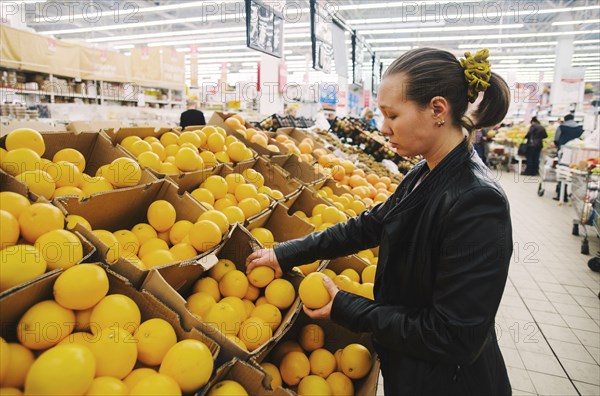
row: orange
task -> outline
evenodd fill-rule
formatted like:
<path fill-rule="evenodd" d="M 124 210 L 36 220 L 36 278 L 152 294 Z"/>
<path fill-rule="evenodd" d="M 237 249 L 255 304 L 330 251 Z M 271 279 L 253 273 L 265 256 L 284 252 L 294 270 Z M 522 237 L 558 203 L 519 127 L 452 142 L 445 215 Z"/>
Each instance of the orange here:
<path fill-rule="evenodd" d="M 128 331 L 116 326 L 113 326 L 96 331 L 93 341 L 88 343 L 88 347 L 93 353 L 96 360 L 96 376 L 109 376 L 121 379 L 128 375 L 132 370 L 136 362 L 137 352 L 136 342 Z"/>
<path fill-rule="evenodd" d="M 105 377 L 98 377 L 93 380 L 91 385 L 87 391 L 86 396 L 126 396 L 129 394 L 129 390 L 126 384 L 122 381 L 113 377 L 103 376 Z"/>
<path fill-rule="evenodd" d="M 214 205 L 215 199 L 213 193 L 209 190 L 205 188 L 197 188 L 191 192 L 192 197 L 196 199 L 201 202 L 209 203 L 210 205 Z"/>
<path fill-rule="evenodd" d="M 159 155 L 152 151 L 141 152 L 137 157 L 138 164 L 143 168 L 149 168 L 157 172 L 159 172 L 162 163 L 160 159 Z"/>
<path fill-rule="evenodd" d="M 26 184 L 33 193 L 39 196 L 43 196 L 47 199 L 51 199 L 54 193 L 56 186 L 51 176 L 47 173 L 41 170 L 32 170 L 23 172 L 16 176 L 16 179 Z"/>
<path fill-rule="evenodd" d="M 310 364 L 311 368 L 311 373 L 319 376 L 323 378 L 327 378 L 330 374 L 334 372 L 336 368 L 336 360 L 333 354 L 326 349 L 320 348 L 315 350 L 310 354 L 309 359 Z"/>
<path fill-rule="evenodd" d="M 80 345 L 60 345 L 41 354 L 32 365 L 27 375 L 24 388 L 25 394 L 30 395 L 83 395 L 89 388 L 94 378 L 96 367 L 94 356 L 87 347 Z"/>
<path fill-rule="evenodd" d="M 5 142 L 6 150 L 10 151 L 19 148 L 28 148 L 34 150 L 41 157 L 45 151 L 45 143 L 41 134 L 36 130 L 28 128 L 18 128 L 7 134 Z"/>
<path fill-rule="evenodd" d="M 158 237 L 157 232 L 149 224 L 143 223 L 139 223 L 134 226 L 131 230 L 137 238 L 140 246 L 145 242 L 150 239 Z"/>
<path fill-rule="evenodd" d="M 138 256 L 142 259 L 148 254 L 159 250 L 168 251 L 169 249 L 167 242 L 159 238 L 151 238 L 142 244 L 139 249 Z"/>
<path fill-rule="evenodd" d="M 204 322 L 214 327 L 224 334 L 237 335 L 241 321 L 239 314 L 231 305 L 218 302 L 210 308 L 203 319 Z"/>
<path fill-rule="evenodd" d="M 207 137 L 207 143 L 208 149 L 214 153 L 220 152 L 224 150 L 225 148 L 225 139 L 222 135 L 215 133 L 214 133 Z"/>
<path fill-rule="evenodd" d="M 216 158 L 215 154 L 210 151 L 203 151 L 199 154 L 204 164 L 205 169 L 206 168 L 210 168 L 215 167 L 218 163 L 217 156 Z"/>
<path fill-rule="evenodd" d="M 182 132 L 178 139 L 178 143 L 180 146 L 185 143 L 190 143 L 195 146 L 194 147 L 198 148 L 202 145 L 202 141 L 199 135 L 194 132 L 188 131 L 186 132 Z"/>
<path fill-rule="evenodd" d="M 81 240 L 72 232 L 62 229 L 57 229 L 48 232 L 42 235 L 36 240 L 35 245 L 41 253 L 47 263 L 48 269 L 53 270 L 59 268 L 67 268 L 71 267 L 83 259 L 83 249 Z"/>
<path fill-rule="evenodd" d="M 190 230 L 189 237 L 192 246 L 199 252 L 206 252 L 221 243 L 222 237 L 221 230 L 218 225 L 211 221 L 207 220 L 200 220 L 194 224 Z"/>
<path fill-rule="evenodd" d="M 371 366 L 371 355 L 368 349 L 362 345 L 354 343 L 346 346 L 341 353 L 340 362 L 342 372 L 351 379 L 361 379 L 369 373 Z"/>
<path fill-rule="evenodd" d="M 16 176 L 26 171 L 41 170 L 42 166 L 41 159 L 39 155 L 35 151 L 28 148 L 18 148 L 7 152 L 4 157 L 1 168 L 11 175 Z"/>
<path fill-rule="evenodd" d="M 143 321 L 133 335 L 137 343 L 137 358 L 140 362 L 149 366 L 155 366 L 159 365 L 170 348 L 177 343 L 177 337 L 173 326 L 168 322 L 163 319 L 155 318 Z"/>
<path fill-rule="evenodd" d="M 168 350 L 160 366 L 159 372 L 173 378 L 179 385 L 182 391 L 188 393 L 193 393 L 208 382 L 212 373 L 214 363 L 212 354 L 209 348 L 201 341 L 191 339 L 187 339 L 177 343 Z"/>
<path fill-rule="evenodd" d="M 260 266 L 253 269 L 248 275 L 248 280 L 250 284 L 258 288 L 263 288 L 267 286 L 275 277 L 275 273 L 273 269 L 269 267 L 264 266 Z"/>
<path fill-rule="evenodd" d="M 361 276 L 362 283 L 374 283 L 375 275 L 377 267 L 374 265 L 369 265 L 363 269 Z"/>
<path fill-rule="evenodd" d="M 230 206 L 222 209 L 221 211 L 227 218 L 229 223 L 232 224 L 238 223 L 243 224 L 245 220 L 245 216 L 243 210 L 236 206 Z"/>
<path fill-rule="evenodd" d="M 9 212 L 4 210 L 0 210 L 0 249 L 15 245 L 19 238 L 20 232 L 19 224 L 16 218 Z"/>
<path fill-rule="evenodd" d="M 176 211 L 172 204 L 165 200 L 157 200 L 152 203 L 148 208 L 147 213 L 148 222 L 155 230 L 159 232 L 163 232 L 169 230 L 174 224 L 176 220 Z"/>
<path fill-rule="evenodd" d="M 354 386 L 351 380 L 347 376 L 340 372 L 334 372 L 328 376 L 326 380 L 329 385 L 331 390 L 331 394 L 335 396 L 350 395 L 354 395 Z"/>
<path fill-rule="evenodd" d="M 246 219 L 250 218 L 258 214 L 261 210 L 261 206 L 258 200 L 254 198 L 246 198 L 238 203 L 238 207 L 244 212 Z"/>
<path fill-rule="evenodd" d="M 265 228 L 261 227 L 256 227 L 258 228 L 254 228 L 250 231 L 253 236 L 263 245 L 265 245 L 269 243 L 273 243 L 275 240 L 273 235 L 271 231 Z"/>
<path fill-rule="evenodd" d="M 222 177 L 218 175 L 212 175 L 207 178 L 201 186 L 211 191 L 213 195 L 216 200 L 223 198 L 227 194 L 228 190 L 228 184 L 226 180 Z"/>
<path fill-rule="evenodd" d="M 198 292 L 189 296 L 187 300 L 187 309 L 192 313 L 202 319 L 206 314 L 212 307 L 216 302 L 214 298 L 211 294 L 204 292 Z"/>
<path fill-rule="evenodd" d="M 216 280 L 217 282 L 220 281 L 225 274 L 236 269 L 235 264 L 231 260 L 225 259 L 219 259 L 217 263 L 208 272 L 209 276 Z"/>
<path fill-rule="evenodd" d="M 265 295 L 268 303 L 272 304 L 281 309 L 286 309 L 290 307 L 294 301 L 295 297 L 295 291 L 293 285 L 288 281 L 284 279 L 275 279 L 269 284 L 265 290 Z"/>
<path fill-rule="evenodd" d="M 283 342 L 278 343 L 271 354 L 271 359 L 275 365 L 279 366 L 283 358 L 290 352 L 294 351 L 304 353 L 304 352 L 300 345 L 295 341 L 288 340 Z"/>
<path fill-rule="evenodd" d="M 269 325 L 274 332 L 278 328 L 281 323 L 282 319 L 282 315 L 280 310 L 276 306 L 267 303 L 255 307 L 250 314 L 251 317 L 257 317 L 263 319 Z"/>
<path fill-rule="evenodd" d="M 233 380 L 223 380 L 214 385 L 209 391 L 207 396 L 247 396 L 248 394 L 244 387 L 237 382 Z"/>
<path fill-rule="evenodd" d="M 301 396 L 331 395 L 331 390 L 329 385 L 327 381 L 323 378 L 319 376 L 315 375 L 308 375 L 302 379 L 298 385 L 298 395 Z"/>
<path fill-rule="evenodd" d="M 217 210 L 208 210 L 200 215 L 198 218 L 198 221 L 207 220 L 212 222 L 218 225 L 221 232 L 221 234 L 225 234 L 229 228 L 229 222 L 226 215 L 221 212 Z"/>
<path fill-rule="evenodd" d="M 24 384 L 27 373 L 29 370 L 35 359 L 33 353 L 29 349 L 18 343 L 9 343 L 7 344 L 2 340 L 3 345 L 7 347 L 1 350 L 4 358 L 9 357 L 9 363 L 7 367 L 3 370 L 4 372 L 2 383 L 2 387 L 8 387 L 21 388 Z"/>
<path fill-rule="evenodd" d="M 220 303 L 223 303 L 228 304 L 234 308 L 238 314 L 240 318 L 241 322 L 247 319 L 249 315 L 247 313 L 246 307 L 244 303 L 241 298 L 230 296 L 229 297 L 225 297 L 220 300 Z"/>
<path fill-rule="evenodd" d="M 58 188 L 66 186 L 71 186 L 78 187 L 82 185 L 83 181 L 83 177 L 81 171 L 73 164 L 69 162 L 63 161 L 55 163 L 51 163 L 46 167 L 43 170 L 50 175 L 56 186 Z"/>
<path fill-rule="evenodd" d="M 169 239 L 172 245 L 175 245 L 183 241 L 184 238 L 188 235 L 193 223 L 187 220 L 181 220 L 174 223 L 174 225 L 170 228 L 169 233 Z"/>
<path fill-rule="evenodd" d="M 81 172 L 84 172 L 86 161 L 83 155 L 78 151 L 74 149 L 70 148 L 66 148 L 61 150 L 54 154 L 52 161 L 53 162 L 65 161 L 70 162 L 77 166 Z"/>
<path fill-rule="evenodd" d="M 272 327 L 262 319 L 258 317 L 251 317 L 242 322 L 239 333 L 239 337 L 244 343 L 249 351 L 251 352 L 259 348 L 272 338 Z"/>
<path fill-rule="evenodd" d="M 140 245 L 136 235 L 132 231 L 126 230 L 118 230 L 113 233 L 118 242 L 120 249 L 123 254 L 129 253 L 135 255 L 139 252 Z"/>
<path fill-rule="evenodd" d="M 181 396 L 182 394 L 181 390 L 177 382 L 169 376 L 157 373 L 155 374 L 151 374 L 140 379 L 130 390 L 130 396 L 146 396 L 150 395 L 171 396 Z"/>
<path fill-rule="evenodd" d="M 215 302 L 219 302 L 221 298 L 221 294 L 220 294 L 218 282 L 214 279 L 210 277 L 203 277 L 196 281 L 193 288 L 193 292 L 196 293 L 200 292 L 204 292 L 212 296 Z"/>
<path fill-rule="evenodd" d="M 198 254 L 194 248 L 190 243 L 181 242 L 174 245 L 169 249 L 171 253 L 177 261 L 187 260 L 196 257 Z"/>
<path fill-rule="evenodd" d="M 248 287 L 249 282 L 245 274 L 238 270 L 234 270 L 226 273 L 219 282 L 219 290 L 221 294 L 225 297 L 233 296 L 234 297 L 243 298 L 246 294 Z"/>
<path fill-rule="evenodd" d="M 109 289 L 109 283 L 107 275 L 104 269 L 95 264 L 81 264 L 70 268 L 63 272 L 56 280 L 53 287 L 54 298 L 59 304 L 68 309 L 79 310 L 84 310 L 94 306 L 105 297 Z"/>
<path fill-rule="evenodd" d="M 16 331 L 19 341 L 29 349 L 42 350 L 56 345 L 73 331 L 75 322 L 75 316 L 72 310 L 64 308 L 52 300 L 47 300 L 38 303 L 29 308 L 21 318 L 18 323 Z"/>
<path fill-rule="evenodd" d="M 326 277 L 323 273 L 317 272 L 312 272 L 304 279 L 303 279 L 299 287 L 299 296 L 303 303 L 307 308 L 314 309 L 322 308 L 331 301 L 330 295 L 323 283 L 324 278 Z"/>
<path fill-rule="evenodd" d="M 319 325 L 313 324 L 308 324 L 301 329 L 299 337 L 299 342 L 303 349 L 308 352 L 311 352 L 318 349 L 323 348 L 325 341 L 325 334 L 323 329 Z"/>
<path fill-rule="evenodd" d="M 106 179 L 103 177 L 90 177 L 84 174 L 83 177 L 83 182 L 81 187 L 82 195 L 84 196 L 88 196 L 93 194 L 111 191 L 114 189 L 113 185 Z"/>
<path fill-rule="evenodd" d="M 344 275 L 347 276 L 351 280 L 355 282 L 360 282 L 360 277 L 357 271 L 351 268 L 347 268 L 340 273 L 340 275 Z"/>
<path fill-rule="evenodd" d="M 100 300 L 93 310 L 90 317 L 90 326 L 92 334 L 97 334 L 101 329 L 105 329 L 113 326 L 117 326 L 127 331 L 132 334 L 139 326 L 141 318 L 141 314 L 139 309 L 135 302 L 130 298 L 122 294 L 112 294 L 106 296 Z"/>
<path fill-rule="evenodd" d="M 0 293 L 4 291 L 33 279 L 45 273 L 47 266 L 46 262 L 40 252 L 35 246 L 20 244 L 4 248 L 0 252 Z"/>
<path fill-rule="evenodd" d="M 310 365 L 309 360 L 304 353 L 293 351 L 285 355 L 281 361 L 280 370 L 281 376 L 283 380 L 287 385 L 292 386 L 296 385 L 305 377 L 309 375 L 310 371 Z"/>
<path fill-rule="evenodd" d="M 130 391 L 133 387 L 143 379 L 153 374 L 158 374 L 156 371 L 150 368 L 139 368 L 134 370 L 123 379 L 123 381 L 128 387 Z"/>
<path fill-rule="evenodd" d="M 0 194 L 0 209 L 11 213 L 17 220 L 23 211 L 31 205 L 28 199 L 24 196 L 14 192 L 8 191 L 2 191 Z"/>
<path fill-rule="evenodd" d="M 276 389 L 282 385 L 282 379 L 279 370 L 274 364 L 267 362 L 262 362 L 261 366 L 265 372 L 271 376 L 271 380 L 270 385 L 272 389 Z"/>

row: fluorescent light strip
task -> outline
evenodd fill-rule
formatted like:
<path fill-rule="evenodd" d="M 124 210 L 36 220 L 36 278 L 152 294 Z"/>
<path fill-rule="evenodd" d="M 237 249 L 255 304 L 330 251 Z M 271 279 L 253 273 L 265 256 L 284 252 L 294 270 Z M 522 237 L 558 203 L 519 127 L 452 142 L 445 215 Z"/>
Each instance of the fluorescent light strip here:
<path fill-rule="evenodd" d="M 361 30 L 360 33 L 364 35 L 396 34 L 408 33 L 411 34 L 416 34 L 432 32 L 448 32 L 453 31 L 478 30 L 488 30 L 511 29 L 523 28 L 525 24 L 511 24 L 503 25 L 493 25 L 461 26 L 421 28 L 414 29 L 410 28 L 404 29 L 388 29 L 366 30 Z M 372 39 L 367 41 L 372 42 Z"/>
<path fill-rule="evenodd" d="M 244 37 L 227 37 L 226 38 L 198 39 L 190 40 L 168 41 L 164 41 L 152 42 L 145 44 L 149 47 L 170 46 L 197 44 L 224 43 L 245 42 L 246 38 Z M 203 50 L 207 50 L 211 48 L 211 47 L 198 46 L 198 51 Z"/>
<path fill-rule="evenodd" d="M 474 35 L 466 36 L 450 36 L 428 37 L 407 37 L 392 39 L 369 39 L 368 43 L 384 43 L 388 42 L 393 43 L 408 42 L 439 41 L 466 41 L 492 39 L 502 39 L 540 37 L 547 37 L 568 35 L 591 34 L 600 33 L 600 29 L 596 30 L 557 32 L 514 34 L 503 34 L 478 36 Z"/>
<path fill-rule="evenodd" d="M 600 23 L 600 21 L 598 20 L 575 20 L 573 21 L 563 21 L 553 22 L 552 25 L 553 26 L 574 25 L 577 24 L 589 24 Z"/>
<path fill-rule="evenodd" d="M 118 41 L 128 41 L 141 39 L 160 38 L 170 38 L 180 36 L 192 35 L 196 36 L 204 34 L 209 35 L 208 39 L 218 33 L 241 32 L 245 32 L 245 27 L 228 27 L 226 28 L 202 29 L 183 31 L 152 33 L 128 35 L 122 35 L 90 39 L 86 40 L 87 42 L 94 43 Z"/>

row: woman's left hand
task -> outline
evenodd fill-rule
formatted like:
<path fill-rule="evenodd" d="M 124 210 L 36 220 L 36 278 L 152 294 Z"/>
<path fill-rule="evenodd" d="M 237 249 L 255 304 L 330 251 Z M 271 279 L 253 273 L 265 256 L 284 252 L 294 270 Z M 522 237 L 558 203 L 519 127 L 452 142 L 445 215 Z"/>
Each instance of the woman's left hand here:
<path fill-rule="evenodd" d="M 332 305 L 335 297 L 339 290 L 335 283 L 327 276 L 323 278 L 323 283 L 325 287 L 329 293 L 331 298 L 330 302 L 321 308 L 312 310 L 303 305 L 303 309 L 306 315 L 313 319 L 330 319 Z"/>

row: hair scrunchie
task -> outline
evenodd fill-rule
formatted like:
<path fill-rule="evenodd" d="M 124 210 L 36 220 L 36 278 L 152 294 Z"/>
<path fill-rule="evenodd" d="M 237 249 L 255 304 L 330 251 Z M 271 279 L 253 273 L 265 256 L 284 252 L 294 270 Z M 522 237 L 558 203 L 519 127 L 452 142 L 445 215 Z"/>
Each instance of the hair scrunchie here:
<path fill-rule="evenodd" d="M 473 55 L 469 52 L 465 52 L 465 58 L 460 58 L 460 64 L 464 70 L 464 74 L 468 85 L 467 93 L 468 101 L 473 104 L 478 97 L 478 93 L 485 91 L 490 86 L 489 82 L 491 75 L 491 65 L 488 60 L 489 54 L 489 50 L 486 48 L 478 51 Z"/>

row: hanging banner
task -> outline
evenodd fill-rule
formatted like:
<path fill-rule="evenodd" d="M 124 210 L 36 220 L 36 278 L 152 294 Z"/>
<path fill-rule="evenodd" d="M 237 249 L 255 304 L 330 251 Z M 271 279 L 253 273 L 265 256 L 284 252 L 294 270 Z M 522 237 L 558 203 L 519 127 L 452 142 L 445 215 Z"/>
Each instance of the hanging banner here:
<path fill-rule="evenodd" d="M 325 10 L 325 1 L 321 0 L 310 0 L 311 24 L 311 33 L 313 68 L 327 73 L 331 73 L 331 66 L 333 55 L 333 41 L 332 26 L 333 24 L 331 16 Z"/>
<path fill-rule="evenodd" d="M 198 49 L 197 51 L 198 46 L 194 44 L 190 44 L 190 87 L 198 87 Z"/>
<path fill-rule="evenodd" d="M 48 38 L 48 45 L 50 72 L 58 76 L 77 78 L 81 78 L 80 63 L 80 56 L 82 47 L 76 44 L 66 42 L 59 40 Z"/>
<path fill-rule="evenodd" d="M 336 74 L 343 77 L 348 78 L 348 55 L 350 52 L 345 42 L 345 30 L 334 23 L 332 25 L 333 51 L 334 53 L 333 58 L 334 58 Z"/>
<path fill-rule="evenodd" d="M 364 42 L 362 38 L 354 31 L 352 38 L 352 51 L 353 73 L 353 84 L 360 85 L 360 86 L 364 85 L 363 76 L 363 60 Z"/>
<path fill-rule="evenodd" d="M 161 80 L 160 57 L 160 48 L 154 47 L 136 47 L 131 50 L 131 55 L 130 59 L 132 70 L 132 74 L 136 83 L 142 85 L 151 85 L 149 86 L 157 85 Z"/>
<path fill-rule="evenodd" d="M 108 81 L 113 82 L 131 82 L 132 78 L 131 61 L 128 57 L 118 52 L 84 47 L 81 48 L 81 59 L 80 65 L 81 71 L 81 79 Z"/>
<path fill-rule="evenodd" d="M 20 31 L 0 23 L 0 34 L 1 38 L 0 43 L 0 66 L 12 68 L 19 68 L 21 59 L 20 52 L 21 45 L 20 40 Z"/>
<path fill-rule="evenodd" d="M 166 83 L 173 84 L 180 86 L 185 86 L 185 58 L 184 54 L 176 51 L 175 48 L 167 47 L 163 47 L 161 55 L 161 80 Z"/>
<path fill-rule="evenodd" d="M 19 47 L 20 55 L 21 67 L 27 70 L 45 73 L 51 73 L 49 64 L 50 58 L 49 59 L 50 53 L 47 37 L 24 31 L 19 32 L 20 49 Z"/>

